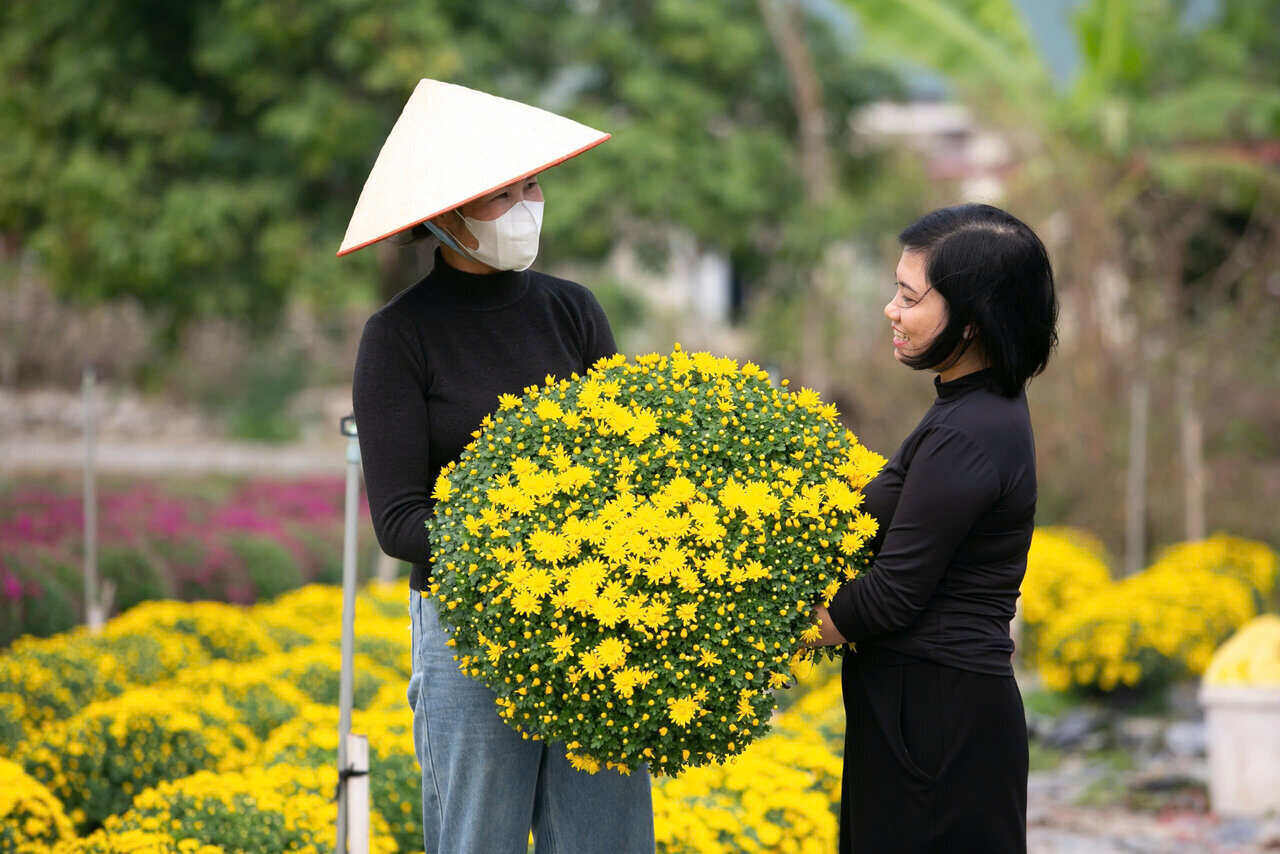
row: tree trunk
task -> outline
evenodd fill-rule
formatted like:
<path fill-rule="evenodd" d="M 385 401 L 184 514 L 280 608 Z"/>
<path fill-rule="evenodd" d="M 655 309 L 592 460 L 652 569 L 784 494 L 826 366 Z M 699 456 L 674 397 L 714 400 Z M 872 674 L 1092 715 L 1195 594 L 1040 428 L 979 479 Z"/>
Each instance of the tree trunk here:
<path fill-rule="evenodd" d="M 807 203 L 820 207 L 832 198 L 834 187 L 832 160 L 827 141 L 827 118 L 823 102 L 821 81 L 803 33 L 803 11 L 792 0 L 758 0 L 757 4 L 771 38 L 786 68 L 799 130 L 799 156 Z M 801 373 L 804 384 L 824 394 L 829 390 L 826 337 L 826 299 L 819 270 L 816 264 L 810 275 L 804 302 L 800 346 Z"/>
<path fill-rule="evenodd" d="M 1206 537 L 1205 483 L 1203 449 L 1203 423 L 1194 401 L 1192 376 L 1187 371 L 1180 371 L 1176 382 L 1177 404 L 1179 413 L 1182 465 L 1184 478 L 1185 512 L 1185 539 L 1190 540 L 1200 540 Z"/>
<path fill-rule="evenodd" d="M 395 581 L 398 575 L 399 566 L 401 562 L 397 559 L 379 551 L 375 571 L 375 578 L 381 582 L 391 582 Z"/>
<path fill-rule="evenodd" d="M 1139 374 L 1130 381 L 1130 413 L 1129 454 L 1126 497 L 1126 533 L 1124 570 L 1127 577 L 1136 574 L 1142 567 L 1145 557 L 1146 547 L 1145 538 L 1147 490 L 1146 483 L 1149 398 L 1149 383 L 1145 375 Z"/>

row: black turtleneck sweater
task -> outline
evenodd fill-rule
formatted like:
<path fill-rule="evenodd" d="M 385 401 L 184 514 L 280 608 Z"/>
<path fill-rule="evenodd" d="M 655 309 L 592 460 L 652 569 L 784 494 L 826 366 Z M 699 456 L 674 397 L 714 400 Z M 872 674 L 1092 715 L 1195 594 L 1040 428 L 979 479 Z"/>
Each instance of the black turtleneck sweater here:
<path fill-rule="evenodd" d="M 1009 629 L 1025 568 L 1033 527 L 1037 491 L 1034 443 L 1025 394 L 1005 398 L 991 385 L 989 371 L 984 370 L 944 383 L 935 377 L 936 401 L 879 474 L 865 489 L 865 510 L 879 520 L 879 533 L 870 545 L 876 557 L 869 571 L 840 588 L 828 608 L 833 623 L 865 659 L 909 656 L 980 673 L 1011 675 L 1013 643 Z"/>
<path fill-rule="evenodd" d="M 353 377 L 353 401 L 365 481 L 375 534 L 383 552 L 412 564 L 411 585 L 419 591 L 426 588 L 431 556 L 425 523 L 434 510 L 430 492 L 440 470 L 460 455 L 485 415 L 496 410 L 499 394 L 520 394 L 528 386 L 542 383 L 548 374 L 561 378 L 583 373 L 599 359 L 617 352 L 605 313 L 589 290 L 577 284 L 533 271 L 473 275 L 448 266 L 437 249 L 433 272 L 396 296 L 367 319 L 360 342 Z"/>

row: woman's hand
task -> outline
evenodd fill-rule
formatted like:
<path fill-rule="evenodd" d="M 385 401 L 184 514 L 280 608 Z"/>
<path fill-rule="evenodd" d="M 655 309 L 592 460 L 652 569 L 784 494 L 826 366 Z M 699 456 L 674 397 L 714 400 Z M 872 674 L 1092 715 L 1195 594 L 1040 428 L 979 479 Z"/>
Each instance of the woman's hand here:
<path fill-rule="evenodd" d="M 847 640 L 834 625 L 825 606 L 819 605 L 815 607 L 814 616 L 815 623 L 820 629 L 820 635 L 816 641 L 804 643 L 808 647 L 815 647 L 846 644 Z"/>

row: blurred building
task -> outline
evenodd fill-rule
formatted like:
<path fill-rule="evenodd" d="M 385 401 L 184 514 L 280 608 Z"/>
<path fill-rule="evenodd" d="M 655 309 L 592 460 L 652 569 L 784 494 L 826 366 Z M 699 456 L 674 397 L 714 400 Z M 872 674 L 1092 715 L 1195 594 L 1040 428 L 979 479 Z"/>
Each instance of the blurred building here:
<path fill-rule="evenodd" d="M 886 145 L 904 146 L 919 153 L 924 159 L 925 172 L 931 179 L 957 183 L 958 196 L 968 201 L 997 203 L 1003 198 L 1006 177 L 1014 165 L 1012 148 L 1002 135 L 981 127 L 968 108 L 952 102 L 923 100 L 905 103 L 876 102 L 858 111 L 849 118 L 856 137 L 871 148 Z"/>

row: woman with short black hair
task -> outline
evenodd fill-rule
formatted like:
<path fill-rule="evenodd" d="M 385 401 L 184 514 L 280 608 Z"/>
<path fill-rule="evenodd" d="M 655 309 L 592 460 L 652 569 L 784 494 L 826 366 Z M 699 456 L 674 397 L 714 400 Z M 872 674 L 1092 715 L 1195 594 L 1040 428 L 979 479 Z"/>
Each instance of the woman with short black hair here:
<path fill-rule="evenodd" d="M 895 357 L 910 368 L 935 371 L 936 401 L 865 491 L 865 509 L 879 521 L 872 567 L 839 590 L 827 607 L 816 608 L 825 644 L 852 643 L 841 668 L 846 721 L 840 852 L 1025 852 L 1028 741 L 1024 711 L 1012 670 L 1010 630 L 1034 525 L 1037 486 L 1034 443 L 1024 387 L 1044 369 L 1056 339 L 1057 304 L 1051 265 L 1040 238 L 1016 217 L 988 205 L 968 204 L 935 210 L 903 231 L 894 295 L 883 311 L 891 324 Z"/>

